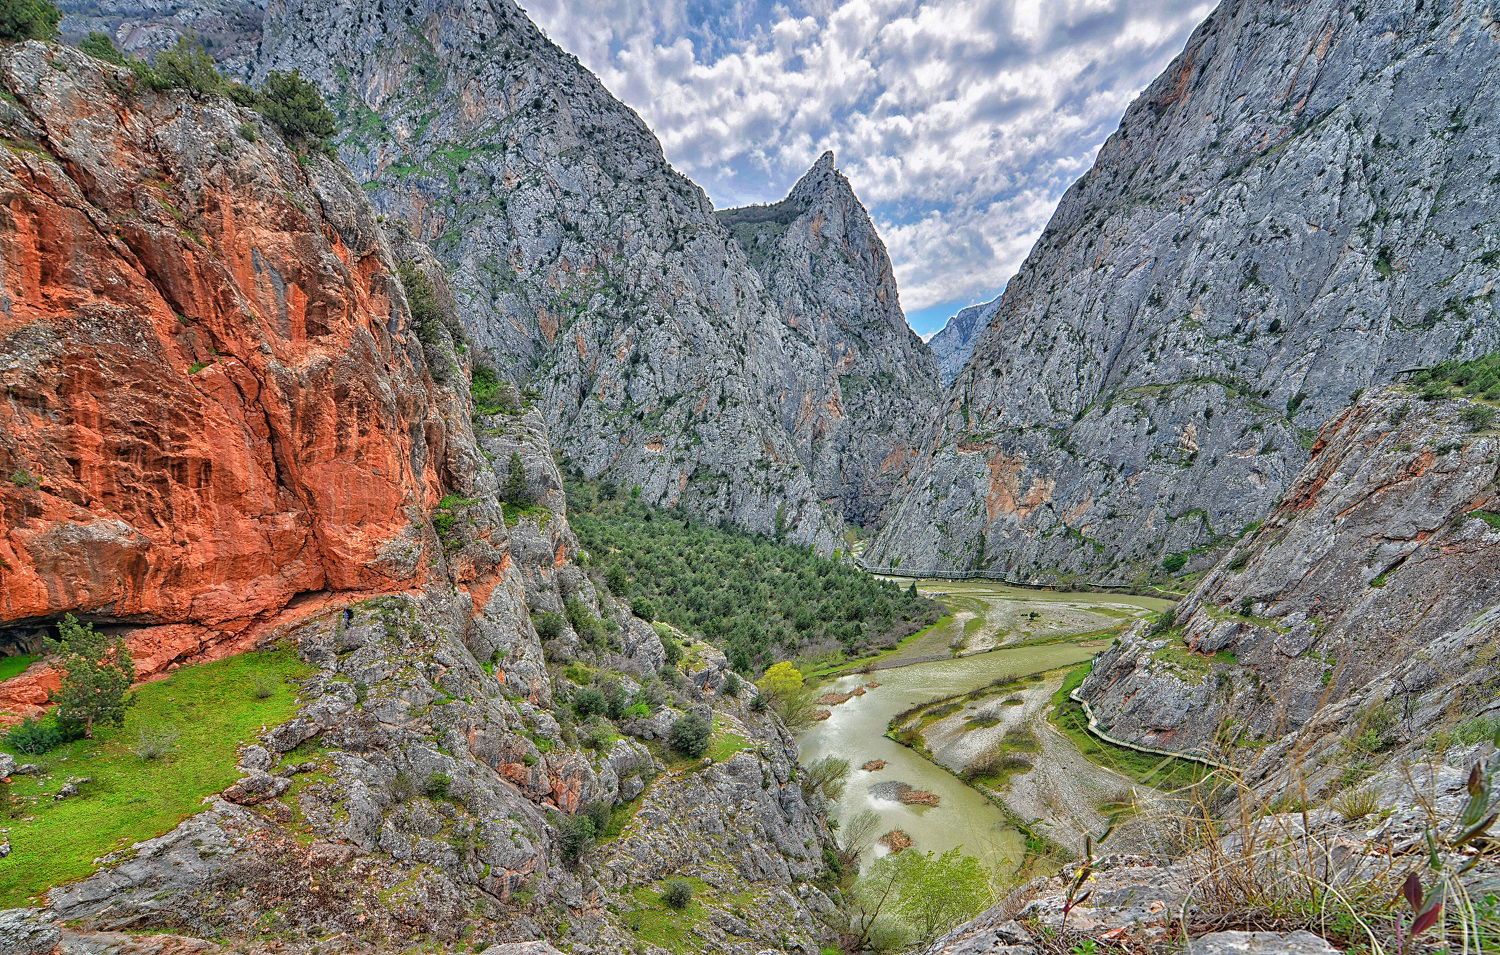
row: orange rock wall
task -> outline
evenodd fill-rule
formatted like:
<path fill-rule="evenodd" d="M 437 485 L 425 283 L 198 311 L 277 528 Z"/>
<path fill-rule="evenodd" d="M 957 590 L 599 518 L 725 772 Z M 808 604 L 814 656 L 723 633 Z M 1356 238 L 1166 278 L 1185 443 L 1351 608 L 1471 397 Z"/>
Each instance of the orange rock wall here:
<path fill-rule="evenodd" d="M 30 44 L 5 62 L 1 83 L 16 102 L 0 102 L 0 216 L 0 626 L 76 612 L 104 622 L 170 625 L 151 629 L 178 634 L 147 657 L 171 659 L 239 633 L 307 592 L 403 590 L 420 585 L 429 571 L 427 514 L 439 495 L 446 434 L 439 401 L 377 227 L 352 181 L 325 159 L 298 163 L 254 115 L 224 103 L 134 90 L 112 97 L 84 96 L 65 73 L 106 69 L 77 53 Z"/>

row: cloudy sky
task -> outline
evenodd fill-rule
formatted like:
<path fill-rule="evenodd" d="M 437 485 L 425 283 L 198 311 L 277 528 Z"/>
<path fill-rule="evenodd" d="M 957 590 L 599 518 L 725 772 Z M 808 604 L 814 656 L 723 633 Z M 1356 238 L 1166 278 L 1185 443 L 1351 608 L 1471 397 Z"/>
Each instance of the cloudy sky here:
<path fill-rule="evenodd" d="M 1199 0 L 589 0 L 530 0 L 526 9 L 555 42 L 572 52 L 655 129 L 671 162 L 705 188 L 719 208 L 779 200 L 825 148 L 830 150 L 875 219 L 894 262 L 908 319 L 923 334 L 938 328 L 958 307 L 993 298 L 1018 267 L 1066 187 L 1083 173 L 1133 97 L 1166 66 L 1213 4 Z"/>

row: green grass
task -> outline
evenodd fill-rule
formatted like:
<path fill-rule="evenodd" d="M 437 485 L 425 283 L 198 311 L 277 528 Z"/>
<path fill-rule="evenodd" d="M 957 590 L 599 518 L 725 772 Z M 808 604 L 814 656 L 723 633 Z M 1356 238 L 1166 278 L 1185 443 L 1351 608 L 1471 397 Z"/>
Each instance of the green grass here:
<path fill-rule="evenodd" d="M 36 655 L 20 655 L 0 658 L 0 681 L 7 680 L 22 673 L 34 662 L 40 658 Z"/>
<path fill-rule="evenodd" d="M 289 649 L 250 653 L 207 664 L 184 667 L 165 679 L 139 687 L 123 727 L 100 729 L 93 740 L 77 740 L 40 757 L 19 757 L 40 764 L 47 775 L 14 778 L 4 821 L 14 851 L 0 862 L 0 908 L 25 905 L 46 889 L 88 876 L 99 856 L 166 833 L 181 820 L 201 810 L 201 800 L 237 781 L 236 748 L 261 732 L 290 718 L 297 709 L 296 688 L 290 681 L 311 672 Z M 171 754 L 145 761 L 131 751 L 142 732 L 168 728 L 179 734 Z M 71 777 L 93 778 L 79 796 L 57 801 L 51 797 Z M 267 699 L 257 698 L 257 682 L 272 689 Z"/>
<path fill-rule="evenodd" d="M 1483 520 L 1493 528 L 1500 529 L 1500 513 L 1490 511 L 1481 509 L 1477 509 L 1469 513 L 1469 516 Z M 0 661 L 0 666 L 3 666 L 3 661 Z"/>
<path fill-rule="evenodd" d="M 1089 732 L 1087 717 L 1081 705 L 1071 699 L 1070 693 L 1082 683 L 1093 667 L 1091 661 L 1071 669 L 1052 699 L 1047 718 L 1072 741 L 1075 747 L 1089 760 L 1146 785 L 1169 791 L 1176 790 L 1197 784 L 1209 773 L 1206 767 L 1188 760 L 1157 756 L 1110 744 Z"/>
<path fill-rule="evenodd" d="M 694 887 L 693 900 L 681 910 L 673 910 L 664 904 L 660 891 L 646 887 L 638 888 L 631 893 L 638 906 L 626 914 L 626 924 L 637 937 L 648 944 L 676 953 L 699 950 L 702 940 L 696 946 L 690 939 L 697 939 L 696 927 L 708 916 L 699 900 L 709 889 L 706 883 L 694 878 L 688 878 Z"/>
<path fill-rule="evenodd" d="M 715 734 L 705 755 L 714 762 L 720 762 L 727 761 L 740 752 L 753 749 L 753 744 L 744 737 L 732 732 L 725 731 Z"/>

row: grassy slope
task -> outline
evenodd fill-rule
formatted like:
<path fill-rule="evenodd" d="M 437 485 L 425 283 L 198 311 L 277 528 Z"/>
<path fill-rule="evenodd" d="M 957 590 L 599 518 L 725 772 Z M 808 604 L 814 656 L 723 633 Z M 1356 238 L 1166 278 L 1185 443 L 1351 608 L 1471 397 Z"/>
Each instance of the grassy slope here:
<path fill-rule="evenodd" d="M 23 905 L 47 888 L 84 877 L 93 871 L 96 857 L 164 833 L 201 808 L 202 799 L 236 782 L 236 747 L 293 715 L 297 706 L 295 680 L 310 671 L 289 649 L 249 653 L 216 662 L 182 668 L 164 680 L 140 686 L 123 727 L 99 729 L 94 740 L 78 740 L 36 758 L 17 754 L 18 762 L 37 762 L 48 775 L 14 777 L 1 827 L 8 828 L 13 852 L 0 862 L 0 908 Z M 179 733 L 171 754 L 147 762 L 131 752 L 142 731 Z M 52 795 L 73 776 L 93 779 L 77 797 L 54 801 Z M 257 683 L 272 689 L 268 698 L 257 698 Z"/>

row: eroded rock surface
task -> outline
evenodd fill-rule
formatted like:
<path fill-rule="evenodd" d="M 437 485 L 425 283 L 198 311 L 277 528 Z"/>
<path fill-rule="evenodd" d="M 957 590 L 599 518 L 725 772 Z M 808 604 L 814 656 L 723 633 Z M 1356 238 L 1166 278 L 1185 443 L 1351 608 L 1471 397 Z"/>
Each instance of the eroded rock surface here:
<path fill-rule="evenodd" d="M 1391 382 L 1405 369 L 1488 353 L 1500 344 L 1494 301 L 1500 254 L 1492 227 L 1494 182 L 1500 173 L 1495 61 L 1500 51 L 1492 10 L 1470 3 L 1406 0 L 1379 6 L 1225 0 L 1193 34 L 1184 52 L 1132 105 L 1088 173 L 1069 190 L 1018 275 L 1010 281 L 970 362 L 948 395 L 939 434 L 915 466 L 911 486 L 867 555 L 878 566 L 994 569 L 1017 580 L 1127 582 L 1180 553 L 1188 571 L 1206 567 L 1278 498 L 1307 459 L 1314 432 L 1362 389 Z"/>
<path fill-rule="evenodd" d="M 1100 657 L 1081 690 L 1102 727 L 1120 739 L 1168 750 L 1207 756 L 1247 768 L 1253 781 L 1294 772 L 1317 791 L 1330 785 L 1353 763 L 1371 764 L 1390 752 L 1418 745 L 1440 727 L 1481 715 L 1495 707 L 1495 643 L 1500 634 L 1500 530 L 1495 519 L 1500 435 L 1464 413 L 1481 406 L 1465 399 L 1426 401 L 1394 388 L 1362 399 L 1321 432 L 1309 462 L 1263 524 L 1234 548 L 1178 607 L 1169 626 L 1139 625 Z"/>

